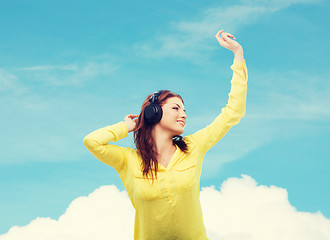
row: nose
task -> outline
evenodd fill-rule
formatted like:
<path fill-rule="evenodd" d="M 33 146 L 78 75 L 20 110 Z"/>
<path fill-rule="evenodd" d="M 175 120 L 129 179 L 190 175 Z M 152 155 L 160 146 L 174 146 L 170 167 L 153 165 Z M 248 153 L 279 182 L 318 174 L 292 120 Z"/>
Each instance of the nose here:
<path fill-rule="evenodd" d="M 187 118 L 187 116 L 185 112 L 182 112 L 181 117 L 185 119 Z"/>

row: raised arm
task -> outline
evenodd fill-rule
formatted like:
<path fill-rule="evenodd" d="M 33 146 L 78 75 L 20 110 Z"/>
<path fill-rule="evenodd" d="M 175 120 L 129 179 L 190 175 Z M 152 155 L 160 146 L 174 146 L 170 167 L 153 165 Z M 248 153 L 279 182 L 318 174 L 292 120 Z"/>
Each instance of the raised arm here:
<path fill-rule="evenodd" d="M 248 76 L 246 64 L 243 55 L 243 50 L 240 44 L 233 40 L 229 39 L 229 37 L 235 40 L 235 37 L 228 33 L 223 33 L 223 31 L 219 31 L 216 36 L 221 46 L 225 47 L 231 50 L 235 55 L 233 64 L 230 68 L 233 70 L 233 74 L 231 82 L 231 90 L 229 94 L 228 93 L 229 98 L 226 107 L 222 108 L 222 111 L 212 123 L 206 127 L 198 131 L 190 136 L 195 143 L 201 147 L 204 152 L 206 152 L 220 140 L 229 130 L 233 126 L 238 124 L 240 120 L 245 114 L 246 105 L 247 85 Z M 221 32 L 222 36 L 220 37 Z"/>
<path fill-rule="evenodd" d="M 131 119 L 136 115 L 129 114 L 125 117 L 124 121 L 96 130 L 88 134 L 83 140 L 83 142 L 86 147 L 96 158 L 104 163 L 113 167 L 117 170 L 117 172 L 121 171 L 127 163 L 126 154 L 127 149 L 114 145 L 109 144 L 109 142 L 115 142 L 127 136 L 130 131 L 134 128 L 134 120 Z"/>

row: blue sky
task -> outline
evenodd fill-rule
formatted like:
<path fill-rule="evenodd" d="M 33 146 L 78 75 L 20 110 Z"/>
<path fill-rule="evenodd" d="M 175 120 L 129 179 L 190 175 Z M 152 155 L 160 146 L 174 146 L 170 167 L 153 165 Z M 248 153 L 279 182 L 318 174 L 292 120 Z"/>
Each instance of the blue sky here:
<path fill-rule="evenodd" d="M 0 102 L 1 119 L 0 186 L 0 234 L 5 234 L 14 225 L 25 226 L 38 217 L 59 218 L 73 200 L 81 196 L 86 196 L 101 186 L 114 185 L 121 190 L 125 190 L 115 170 L 94 158 L 83 145 L 84 136 L 96 129 L 119 122 L 129 113 L 138 114 L 144 98 L 149 94 L 160 89 L 169 89 L 183 96 L 188 117 L 184 136 L 190 134 L 212 122 L 227 102 L 232 72 L 230 68 L 234 54 L 220 46 L 214 36 L 221 29 L 233 34 L 243 47 L 249 74 L 246 115 L 237 126 L 233 127 L 222 140 L 205 155 L 200 187 L 219 186 L 227 179 L 245 174 L 253 178 L 258 184 L 286 189 L 289 202 L 298 211 L 314 213 L 320 211 L 325 218 L 330 218 L 329 164 L 330 154 L 330 94 L 329 69 L 330 5 L 328 1 L 297 0 L 281 1 L 168 1 L 161 3 L 154 1 L 32 1 L 2 1 L 0 12 Z M 134 147 L 131 134 L 119 141 L 117 145 Z"/>

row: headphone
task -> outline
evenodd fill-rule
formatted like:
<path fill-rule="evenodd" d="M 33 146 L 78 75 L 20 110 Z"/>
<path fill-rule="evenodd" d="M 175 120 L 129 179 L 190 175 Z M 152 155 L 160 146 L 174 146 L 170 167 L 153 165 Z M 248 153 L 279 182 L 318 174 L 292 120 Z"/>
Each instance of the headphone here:
<path fill-rule="evenodd" d="M 146 123 L 152 125 L 157 123 L 161 120 L 163 113 L 161 106 L 158 103 L 158 96 L 165 90 L 160 90 L 158 91 L 153 93 L 153 94 L 149 99 L 150 104 L 147 106 L 146 107 L 144 111 L 144 118 Z"/>

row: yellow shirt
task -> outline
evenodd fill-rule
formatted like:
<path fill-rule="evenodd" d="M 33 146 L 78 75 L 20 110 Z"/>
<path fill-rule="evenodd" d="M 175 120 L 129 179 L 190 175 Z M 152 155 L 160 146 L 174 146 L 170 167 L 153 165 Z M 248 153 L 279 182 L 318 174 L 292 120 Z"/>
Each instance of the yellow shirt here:
<path fill-rule="evenodd" d="M 231 88 L 227 105 L 211 124 L 191 135 L 185 136 L 183 140 L 187 143 L 189 151 L 187 155 L 178 148 L 171 159 L 167 168 L 159 164 L 158 180 L 153 183 L 143 177 L 141 169 L 141 158 L 135 149 L 113 145 L 108 142 L 115 142 L 127 136 L 128 132 L 127 126 L 123 121 L 94 131 L 86 136 L 83 142 L 87 149 L 100 161 L 115 168 L 119 175 L 127 191 L 131 201 L 136 211 L 135 217 L 134 240 L 141 240 L 189 240 L 204 240 L 208 239 L 203 221 L 202 211 L 200 203 L 200 180 L 203 158 L 206 152 L 222 138 L 232 126 L 236 125 L 245 114 L 247 86 L 247 70 L 245 62 L 234 61 L 231 67 L 233 74 L 231 82 Z"/>

